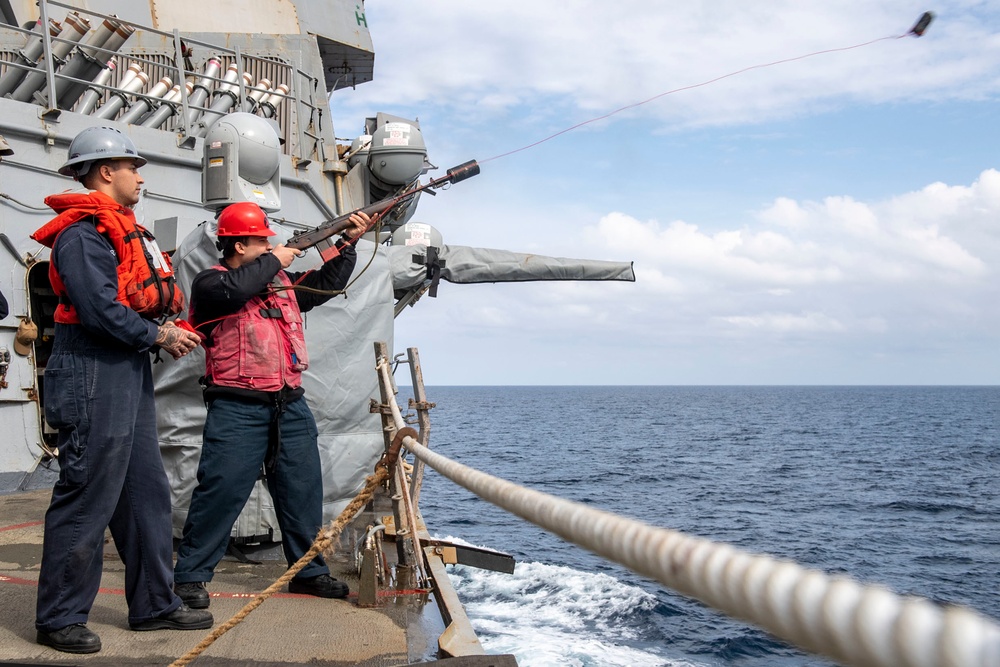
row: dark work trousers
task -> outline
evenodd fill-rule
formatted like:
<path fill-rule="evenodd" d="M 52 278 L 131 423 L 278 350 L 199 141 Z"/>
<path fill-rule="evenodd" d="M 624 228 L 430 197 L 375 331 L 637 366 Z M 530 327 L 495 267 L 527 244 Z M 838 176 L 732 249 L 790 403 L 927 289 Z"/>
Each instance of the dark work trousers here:
<path fill-rule="evenodd" d="M 36 629 L 49 632 L 77 623 L 86 623 L 101 582 L 106 527 L 110 529 L 116 547 L 125 567 L 125 591 L 131 625 L 174 611 L 182 603 L 172 590 L 172 543 L 169 486 L 159 451 L 149 353 L 117 348 L 99 347 L 72 333 L 80 328 L 61 325 L 44 375 L 45 413 L 49 424 L 59 429 L 58 442 L 60 471 L 45 518 L 43 549 L 37 596 Z"/>
<path fill-rule="evenodd" d="M 212 580 L 214 569 L 225 553 L 231 531 L 257 480 L 268 449 L 270 424 L 276 408 L 272 405 L 217 397 L 210 404 L 204 430 L 203 444 L 197 475 L 198 484 L 193 494 L 184 528 L 174 573 L 175 583 L 207 582 Z M 322 476 L 317 445 L 317 426 L 304 397 L 287 404 L 280 418 L 280 450 L 274 472 L 269 472 L 267 481 L 281 532 L 283 551 L 289 565 L 294 564 L 312 546 L 322 522 Z M 296 576 L 306 578 L 330 573 L 321 556 L 317 556 Z"/>

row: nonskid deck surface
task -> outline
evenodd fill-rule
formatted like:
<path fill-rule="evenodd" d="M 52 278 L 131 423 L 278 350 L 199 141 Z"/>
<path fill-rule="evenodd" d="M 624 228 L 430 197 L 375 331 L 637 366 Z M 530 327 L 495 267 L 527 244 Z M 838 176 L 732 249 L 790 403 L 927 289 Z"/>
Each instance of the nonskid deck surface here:
<path fill-rule="evenodd" d="M 240 624 L 221 637 L 193 663 L 196 667 L 250 665 L 254 666 L 300 664 L 333 667 L 353 665 L 388 667 L 424 661 L 434 650 L 432 624 L 421 611 L 429 603 L 425 595 L 384 596 L 379 607 L 368 609 L 356 605 L 357 578 L 340 555 L 329 563 L 334 576 L 349 583 L 352 593 L 346 600 L 328 600 L 282 592 L 265 601 Z M 106 547 L 104 578 L 87 626 L 101 636 L 103 651 L 87 656 L 64 654 L 35 643 L 34 612 L 41 551 L 43 520 L 51 490 L 45 489 L 0 497 L 0 665 L 168 665 L 195 647 L 210 631 L 173 631 L 131 632 L 127 627 L 127 611 L 124 595 L 124 569 L 112 543 Z M 235 615 L 253 595 L 265 589 L 285 571 L 283 560 L 249 564 L 227 557 L 220 565 L 208 589 L 213 596 L 211 607 L 217 626 Z"/>

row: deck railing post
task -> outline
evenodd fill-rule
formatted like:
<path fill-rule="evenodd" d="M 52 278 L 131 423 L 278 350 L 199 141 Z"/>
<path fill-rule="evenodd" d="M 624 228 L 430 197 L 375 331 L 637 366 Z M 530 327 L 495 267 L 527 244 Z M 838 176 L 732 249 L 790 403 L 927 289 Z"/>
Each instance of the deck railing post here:
<path fill-rule="evenodd" d="M 410 526 L 403 502 L 403 493 L 396 474 L 389 477 L 390 490 L 396 533 L 397 558 L 400 566 L 406 568 L 413 574 L 416 560 L 412 542 L 409 537 L 415 527 Z M 388 452 L 397 430 L 391 413 L 388 409 L 389 404 L 395 400 L 395 389 L 391 384 L 391 374 L 386 374 L 390 379 L 386 380 L 384 374 L 378 373 L 381 405 L 380 413 L 383 429 L 385 449 Z M 389 361 L 388 348 L 386 342 L 376 342 L 374 346 L 375 350 L 376 367 Z M 397 461 L 396 470 L 402 470 Z"/>
<path fill-rule="evenodd" d="M 419 354 L 416 348 L 407 348 L 413 391 L 413 397 L 409 406 L 417 411 L 419 431 L 418 439 L 422 445 L 429 448 L 430 423 L 429 410 L 435 406 L 427 401 L 426 393 L 419 358 Z M 412 479 L 411 498 L 414 506 L 418 506 L 425 464 L 421 460 L 416 460 Z"/>

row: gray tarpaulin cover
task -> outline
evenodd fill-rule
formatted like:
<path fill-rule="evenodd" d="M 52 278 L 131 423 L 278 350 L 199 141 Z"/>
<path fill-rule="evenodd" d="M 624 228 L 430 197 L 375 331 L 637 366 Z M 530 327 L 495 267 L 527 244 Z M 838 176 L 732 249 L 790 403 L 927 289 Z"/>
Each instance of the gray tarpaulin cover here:
<path fill-rule="evenodd" d="M 393 317 L 394 291 L 419 286 L 426 278 L 426 246 L 378 246 L 363 240 L 358 243 L 358 262 L 346 297 L 339 296 L 305 314 L 305 330 L 311 365 L 302 378 L 307 400 L 316 418 L 324 483 L 324 522 L 334 520 L 360 489 L 383 451 L 384 442 L 379 415 L 369 413 L 369 399 L 380 397 L 375 369 L 374 342 L 383 341 L 393 350 Z M 180 536 L 197 473 L 206 410 L 198 380 L 205 373 L 205 356 L 202 348 L 176 362 L 167 356 L 164 363 L 154 365 L 160 446 L 171 485 L 175 536 Z M 445 261 L 440 277 L 451 282 L 466 283 L 545 280 L 635 280 L 631 263 L 554 258 L 496 250 L 458 246 L 442 246 L 439 258 Z M 185 238 L 172 258 L 181 288 L 188 295 L 191 282 L 199 272 L 218 263 L 219 253 L 215 246 L 215 221 L 204 223 Z M 281 538 L 271 501 L 262 482 L 258 483 L 231 534 L 239 538 Z M 320 266 L 318 251 L 310 250 L 290 266 L 291 271 L 303 271 Z M 273 225 L 281 240 L 290 234 L 279 225 Z"/>
<path fill-rule="evenodd" d="M 635 281 L 632 263 L 559 258 L 494 249 L 443 245 L 439 257 L 445 261 L 441 271 L 441 279 L 455 283 L 512 282 L 533 281 L 601 281 L 606 280 Z M 390 248 L 394 287 L 398 289 L 416 286 L 426 275 L 426 269 L 423 265 L 427 246 L 412 246 L 394 246 Z M 414 254 L 420 257 L 420 263 L 413 263 Z"/>

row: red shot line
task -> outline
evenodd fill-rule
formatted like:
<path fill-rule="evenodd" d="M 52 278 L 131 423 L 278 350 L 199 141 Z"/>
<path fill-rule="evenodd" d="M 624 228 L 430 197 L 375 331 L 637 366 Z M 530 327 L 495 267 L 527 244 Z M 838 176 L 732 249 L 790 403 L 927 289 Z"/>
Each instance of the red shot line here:
<path fill-rule="evenodd" d="M 395 597 L 425 595 L 430 593 L 430 589 L 402 589 L 398 590 L 382 590 L 378 591 L 378 597 Z M 252 599 L 258 597 L 259 593 L 217 592 L 211 592 L 208 597 L 218 599 Z M 5 583 L 19 585 L 37 586 L 37 581 L 4 575 L 0 575 L 0 583 Z M 103 594 L 118 595 L 124 595 L 125 589 L 100 587 L 98 592 Z M 309 598 L 313 596 L 303 594 L 277 593 L 270 596 L 276 598 Z M 348 597 L 357 598 L 357 593 L 350 593 Z"/>

